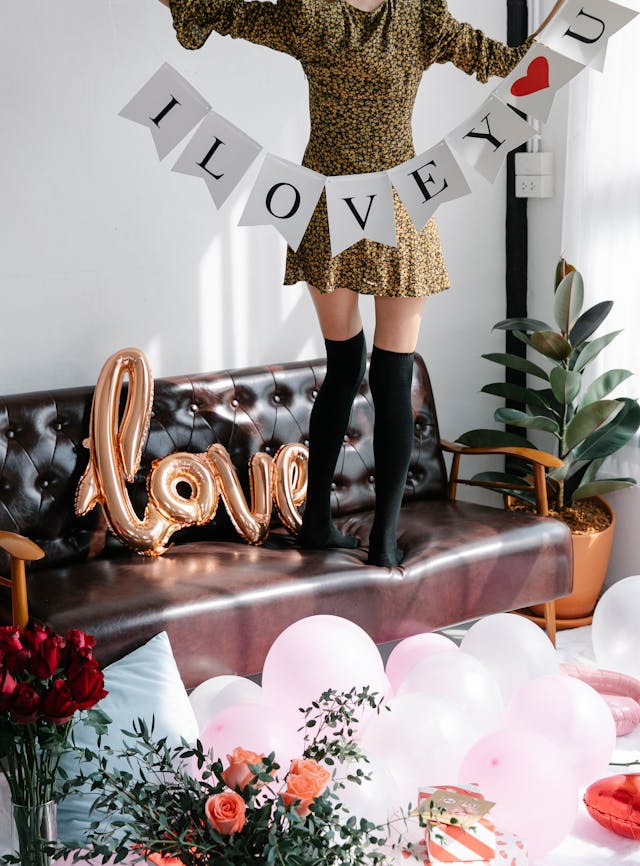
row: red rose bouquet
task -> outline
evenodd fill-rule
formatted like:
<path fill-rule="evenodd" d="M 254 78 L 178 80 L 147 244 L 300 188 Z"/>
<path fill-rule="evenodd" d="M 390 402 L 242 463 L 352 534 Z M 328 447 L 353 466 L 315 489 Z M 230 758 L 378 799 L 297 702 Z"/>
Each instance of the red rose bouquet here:
<path fill-rule="evenodd" d="M 51 832 L 43 827 L 51 820 L 49 804 L 54 803 L 59 760 L 69 741 L 71 728 L 80 711 L 90 709 L 105 696 L 103 673 L 91 652 L 96 640 L 80 631 L 72 630 L 64 637 L 41 625 L 33 624 L 21 630 L 11 626 L 0 627 L 0 769 L 7 779 L 11 795 L 20 860 L 14 860 L 26 866 L 43 866 L 48 863 L 47 835 Z"/>

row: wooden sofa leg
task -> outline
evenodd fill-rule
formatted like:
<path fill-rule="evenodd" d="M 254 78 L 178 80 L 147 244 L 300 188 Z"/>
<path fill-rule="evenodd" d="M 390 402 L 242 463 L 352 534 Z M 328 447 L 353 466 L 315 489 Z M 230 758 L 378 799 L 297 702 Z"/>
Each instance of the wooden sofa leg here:
<path fill-rule="evenodd" d="M 556 646 L 556 609 L 555 600 L 553 600 L 544 604 L 544 608 L 545 630 L 554 647 Z"/>

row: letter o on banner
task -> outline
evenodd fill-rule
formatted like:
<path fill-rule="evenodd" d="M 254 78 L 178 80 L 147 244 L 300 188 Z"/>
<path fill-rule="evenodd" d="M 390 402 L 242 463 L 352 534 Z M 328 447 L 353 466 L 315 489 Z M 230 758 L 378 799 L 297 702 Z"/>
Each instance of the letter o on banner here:
<path fill-rule="evenodd" d="M 279 182 L 270 188 L 267 194 L 265 203 L 268 211 L 275 217 L 279 219 L 287 219 L 291 217 L 296 213 L 300 206 L 301 200 L 301 195 L 297 188 L 291 184 L 286 182 Z M 286 213 L 276 213 L 272 207 L 272 203 L 277 191 L 284 187 L 288 187 L 293 191 L 294 197 L 290 210 Z"/>

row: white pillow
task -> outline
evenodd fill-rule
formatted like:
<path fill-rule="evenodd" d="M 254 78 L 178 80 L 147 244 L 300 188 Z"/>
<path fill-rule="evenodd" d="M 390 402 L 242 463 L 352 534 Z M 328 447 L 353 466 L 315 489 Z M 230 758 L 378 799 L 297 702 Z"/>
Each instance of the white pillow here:
<path fill-rule="evenodd" d="M 112 720 L 108 733 L 102 737 L 102 743 L 118 751 L 123 747 L 122 729 L 131 730 L 132 721 L 142 717 L 149 725 L 154 718 L 154 739 L 167 738 L 168 746 L 178 745 L 181 738 L 194 743 L 199 733 L 197 721 L 175 661 L 167 633 L 163 632 L 123 658 L 104 668 L 105 688 L 109 693 L 98 705 Z M 59 840 L 69 843 L 82 841 L 90 824 L 96 817 L 89 813 L 96 795 L 77 790 L 59 803 L 57 810 L 57 832 Z M 78 746 L 96 749 L 97 737 L 93 729 L 81 722 L 75 725 L 75 738 Z M 71 777 L 74 773 L 75 757 L 65 755 L 61 764 Z M 123 769 L 129 769 L 124 760 L 121 764 Z"/>

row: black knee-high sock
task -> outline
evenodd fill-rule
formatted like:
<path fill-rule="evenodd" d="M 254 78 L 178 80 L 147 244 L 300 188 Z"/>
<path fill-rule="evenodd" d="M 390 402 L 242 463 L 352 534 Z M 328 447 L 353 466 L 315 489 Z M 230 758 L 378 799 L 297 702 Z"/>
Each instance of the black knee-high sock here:
<path fill-rule="evenodd" d="M 363 378 L 366 365 L 366 347 L 364 334 L 361 330 L 356 336 L 344 341 L 325 340 L 327 359 L 327 373 L 315 400 L 310 419 L 307 497 L 299 539 L 301 546 L 309 548 L 341 547 L 354 548 L 358 546 L 358 538 L 340 533 L 333 523 L 331 517 L 331 486 L 336 464 L 347 428 L 352 404 Z"/>
<path fill-rule="evenodd" d="M 368 563 L 373 565 L 392 566 L 398 565 L 403 555 L 397 548 L 397 524 L 410 461 L 413 439 L 413 418 L 411 402 L 411 387 L 414 353 L 396 353 L 374 346 L 370 363 L 369 382 L 375 411 L 374 432 L 375 487 L 376 495 L 375 514 L 369 541 Z"/>

